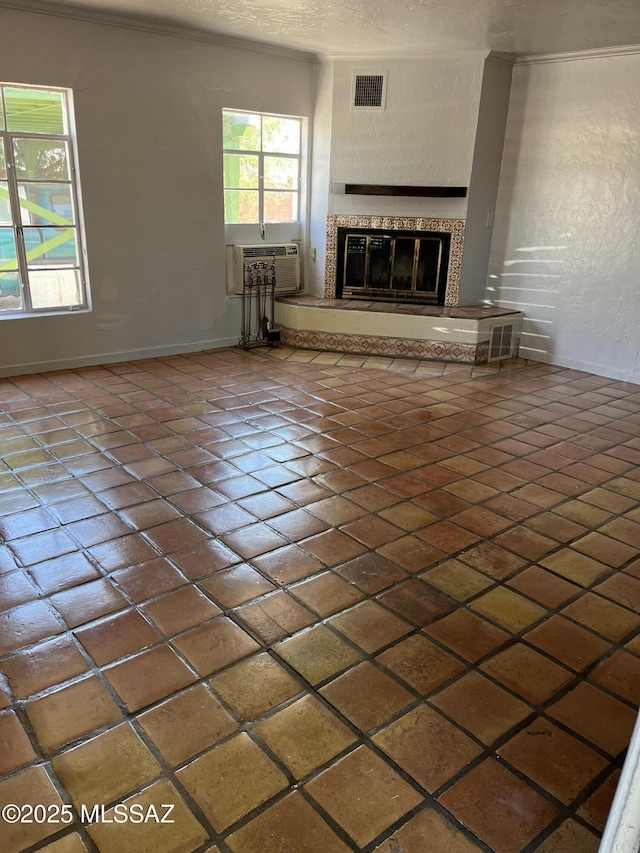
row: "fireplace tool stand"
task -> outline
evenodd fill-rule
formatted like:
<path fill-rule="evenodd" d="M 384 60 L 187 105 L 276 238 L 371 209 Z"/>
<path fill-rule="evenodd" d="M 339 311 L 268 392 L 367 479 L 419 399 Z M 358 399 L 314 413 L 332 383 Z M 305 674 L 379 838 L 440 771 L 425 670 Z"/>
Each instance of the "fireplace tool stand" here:
<path fill-rule="evenodd" d="M 275 321 L 275 287 L 276 283 L 275 268 L 275 262 L 258 261 L 253 263 L 245 264 L 242 298 L 242 336 L 240 340 L 240 346 L 245 350 L 258 346 L 275 346 L 280 340 L 280 332 L 274 329 Z"/>

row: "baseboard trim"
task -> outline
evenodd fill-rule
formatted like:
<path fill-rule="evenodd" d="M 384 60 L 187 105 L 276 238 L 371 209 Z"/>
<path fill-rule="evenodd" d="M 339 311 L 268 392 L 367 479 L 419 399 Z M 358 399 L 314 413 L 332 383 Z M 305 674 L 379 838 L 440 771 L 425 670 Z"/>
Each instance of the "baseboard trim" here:
<path fill-rule="evenodd" d="M 9 365 L 0 367 L 0 377 L 6 378 L 21 375 L 79 368 L 105 364 L 125 362 L 200 352 L 204 350 L 220 348 L 238 345 L 239 337 L 235 337 L 192 342 L 178 345 L 87 355 L 64 359 L 57 359 L 41 362 L 33 362 Z"/>
<path fill-rule="evenodd" d="M 640 384 L 640 373 L 636 370 L 620 369 L 609 366 L 582 362 L 574 359 L 558 357 L 537 351 L 532 353 L 520 343 L 519 356 L 530 361 L 536 361 L 562 368 L 572 369 L 603 377 L 635 384 Z"/>

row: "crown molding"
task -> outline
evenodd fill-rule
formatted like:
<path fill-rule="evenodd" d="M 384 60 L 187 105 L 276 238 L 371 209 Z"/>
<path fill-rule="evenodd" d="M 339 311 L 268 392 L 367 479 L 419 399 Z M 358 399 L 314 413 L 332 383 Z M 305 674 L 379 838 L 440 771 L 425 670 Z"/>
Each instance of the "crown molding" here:
<path fill-rule="evenodd" d="M 495 51 L 491 50 L 487 55 L 486 59 L 502 63 L 507 65 L 512 66 L 516 63 L 517 59 L 516 55 L 510 53 Z"/>
<path fill-rule="evenodd" d="M 393 53 L 380 52 L 374 53 L 323 53 L 317 56 L 318 61 L 335 62 L 370 62 L 383 63 L 388 61 L 409 60 L 422 60 L 435 59 L 439 60 L 456 59 L 474 59 L 482 60 L 493 54 L 486 50 L 435 51 L 431 52 L 422 50 L 413 52 Z M 508 56 L 508 54 L 496 54 L 496 56 Z"/>
<path fill-rule="evenodd" d="M 223 34 L 135 16 L 126 16 L 79 6 L 69 6 L 47 2 L 46 6 L 39 0 L 0 0 L 0 10 L 5 9 L 49 16 L 137 31 L 152 34 L 186 39 L 204 43 L 271 54 L 310 63 L 318 60 L 318 54 L 253 40 L 230 36 Z"/>
<path fill-rule="evenodd" d="M 616 57 L 634 55 L 640 54 L 640 44 L 600 48 L 569 52 L 549 54 L 529 55 L 518 57 L 515 64 L 519 66 L 551 63 Z"/>

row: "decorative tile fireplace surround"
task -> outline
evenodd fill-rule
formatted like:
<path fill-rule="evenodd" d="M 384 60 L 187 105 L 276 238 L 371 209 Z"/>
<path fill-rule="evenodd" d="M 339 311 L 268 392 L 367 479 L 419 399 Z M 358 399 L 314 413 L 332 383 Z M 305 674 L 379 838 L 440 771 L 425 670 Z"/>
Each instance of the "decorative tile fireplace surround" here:
<path fill-rule="evenodd" d="M 458 304 L 460 278 L 464 240 L 465 220 L 457 219 L 399 217 L 364 215 L 330 215 L 327 219 L 325 277 L 324 298 L 335 298 L 338 272 L 338 228 L 383 229 L 391 232 L 399 231 L 451 233 L 451 242 L 444 304 L 453 306 Z"/>
<path fill-rule="evenodd" d="M 327 216 L 327 226 L 324 297 L 308 295 L 281 296 L 277 298 L 275 319 L 283 342 L 295 347 L 362 354 L 474 363 L 487 362 L 492 327 L 510 324 L 516 345 L 521 333 L 522 316 L 520 312 L 483 305 L 459 306 L 465 220 L 440 218 L 337 214 Z M 443 305 L 412 304 L 407 302 L 369 301 L 336 298 L 338 274 L 338 228 L 383 230 L 392 232 L 426 232 L 451 233 L 449 259 Z"/>

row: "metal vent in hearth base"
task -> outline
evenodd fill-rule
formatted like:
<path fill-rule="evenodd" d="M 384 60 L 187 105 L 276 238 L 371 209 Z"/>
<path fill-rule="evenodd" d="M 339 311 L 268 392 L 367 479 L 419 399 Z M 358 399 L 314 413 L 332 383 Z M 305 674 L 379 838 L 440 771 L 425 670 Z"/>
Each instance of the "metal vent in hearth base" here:
<path fill-rule="evenodd" d="M 382 74 L 355 74 L 354 79 L 352 109 L 384 109 L 385 94 L 386 86 L 386 75 Z"/>
<path fill-rule="evenodd" d="M 488 362 L 511 358 L 513 353 L 514 339 L 513 328 L 513 324 L 495 324 L 490 331 Z"/>

